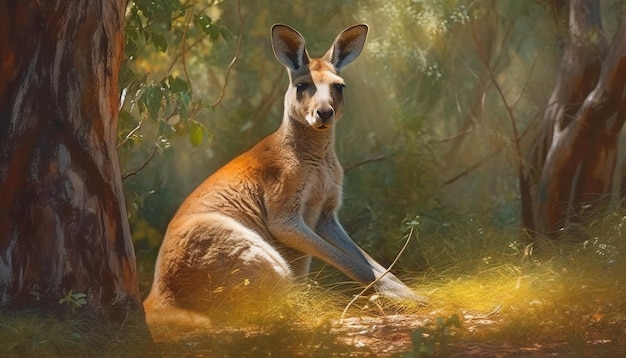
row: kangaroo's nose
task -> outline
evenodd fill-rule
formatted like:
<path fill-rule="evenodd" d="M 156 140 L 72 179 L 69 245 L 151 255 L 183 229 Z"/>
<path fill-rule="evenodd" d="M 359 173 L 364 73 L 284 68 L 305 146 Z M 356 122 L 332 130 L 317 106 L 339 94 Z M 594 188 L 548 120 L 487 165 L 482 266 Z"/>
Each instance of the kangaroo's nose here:
<path fill-rule="evenodd" d="M 331 118 L 334 114 L 334 111 L 331 107 L 330 109 L 318 110 L 317 109 L 317 114 L 320 119 L 324 122 Z"/>

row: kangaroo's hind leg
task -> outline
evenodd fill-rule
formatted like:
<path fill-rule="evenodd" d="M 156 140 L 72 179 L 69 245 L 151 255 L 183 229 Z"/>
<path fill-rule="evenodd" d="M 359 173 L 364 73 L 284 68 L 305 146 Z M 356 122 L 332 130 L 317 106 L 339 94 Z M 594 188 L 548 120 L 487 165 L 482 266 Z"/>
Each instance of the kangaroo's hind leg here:
<path fill-rule="evenodd" d="M 196 214 L 183 218 L 178 218 L 169 228 L 163 243 L 155 271 L 155 278 L 150 298 L 162 304 L 197 311 L 206 311 L 219 306 L 224 303 L 258 299 L 293 281 L 293 275 L 289 265 L 274 247 L 267 242 L 261 235 L 229 217 L 219 214 Z"/>

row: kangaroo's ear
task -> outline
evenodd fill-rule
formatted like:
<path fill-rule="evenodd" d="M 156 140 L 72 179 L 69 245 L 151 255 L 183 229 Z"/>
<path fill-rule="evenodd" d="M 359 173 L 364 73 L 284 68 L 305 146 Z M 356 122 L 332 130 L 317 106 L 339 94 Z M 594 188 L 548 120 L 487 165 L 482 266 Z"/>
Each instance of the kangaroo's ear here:
<path fill-rule="evenodd" d="M 281 24 L 276 24 L 272 26 L 271 31 L 272 47 L 275 55 L 279 61 L 291 71 L 297 71 L 309 63 L 309 58 L 305 46 L 305 41 L 301 34 L 289 26 Z"/>
<path fill-rule="evenodd" d="M 346 66 L 355 60 L 360 55 L 366 41 L 368 30 L 368 26 L 365 24 L 359 24 L 346 29 L 339 34 L 334 41 L 333 44 L 324 57 L 334 65 L 335 69 L 339 72 Z"/>

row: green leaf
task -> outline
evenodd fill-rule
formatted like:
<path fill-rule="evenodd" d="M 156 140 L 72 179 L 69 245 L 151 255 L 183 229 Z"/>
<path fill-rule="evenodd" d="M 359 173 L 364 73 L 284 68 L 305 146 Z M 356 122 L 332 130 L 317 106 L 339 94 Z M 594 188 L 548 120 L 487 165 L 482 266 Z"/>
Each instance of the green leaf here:
<path fill-rule="evenodd" d="M 210 40 L 214 42 L 218 40 L 220 36 L 225 40 L 229 42 L 232 38 L 232 35 L 227 27 L 214 23 L 211 18 L 203 14 L 204 15 L 196 16 L 194 21 L 197 27 L 201 29 L 202 32 L 209 36 Z"/>
<path fill-rule="evenodd" d="M 423 344 L 425 339 L 423 335 L 429 331 L 425 328 L 418 328 L 412 331 L 411 337 L 414 350 L 415 353 L 418 353 L 419 349 Z"/>
<path fill-rule="evenodd" d="M 159 137 L 157 145 L 161 148 L 164 149 L 171 147 L 170 137 L 171 139 L 176 133 L 175 129 L 171 125 L 164 121 L 160 120 L 156 123 L 158 123 L 158 135 Z"/>
<path fill-rule="evenodd" d="M 201 16 L 196 15 L 195 20 L 196 25 L 206 34 L 210 35 L 212 30 L 213 25 L 212 22 L 213 22 L 211 18 L 205 15 L 199 15 Z"/>
<path fill-rule="evenodd" d="M 224 40 L 228 42 L 232 40 L 233 36 L 232 34 L 227 27 L 223 26 L 219 26 L 219 30 L 220 34 Z"/>
<path fill-rule="evenodd" d="M 162 105 L 163 94 L 162 89 L 159 85 L 155 84 L 151 84 L 147 86 L 144 96 L 149 115 L 150 118 L 156 120 L 158 117 L 159 111 Z"/>
<path fill-rule="evenodd" d="M 178 113 L 181 119 L 181 120 L 185 120 L 188 118 L 189 106 L 191 102 L 191 98 L 188 94 L 187 92 L 181 92 L 176 96 L 178 103 Z"/>
<path fill-rule="evenodd" d="M 196 147 L 200 145 L 202 142 L 204 138 L 204 131 L 202 126 L 197 123 L 193 122 L 191 130 L 189 134 L 189 139 L 192 145 Z"/>
<path fill-rule="evenodd" d="M 152 33 L 151 36 L 152 41 L 154 45 L 157 50 L 162 52 L 166 52 L 168 45 L 165 36 L 156 33 Z"/>
<path fill-rule="evenodd" d="M 123 88 L 127 87 L 137 76 L 135 74 L 130 68 L 126 66 L 122 66 L 120 69 L 119 76 L 119 85 L 122 89 Z"/>
<path fill-rule="evenodd" d="M 455 314 L 450 317 L 449 318 L 446 324 L 448 326 L 454 326 L 458 328 L 462 327 L 461 326 L 461 323 L 459 318 L 458 315 Z"/>
<path fill-rule="evenodd" d="M 185 92 L 189 90 L 189 87 L 188 83 L 184 80 L 178 77 L 169 76 L 167 81 L 169 85 L 170 90 L 172 93 L 176 93 Z"/>
<path fill-rule="evenodd" d="M 418 352 L 418 356 L 430 356 L 434 353 L 436 346 L 436 342 L 433 340 L 429 340 L 419 347 Z"/>

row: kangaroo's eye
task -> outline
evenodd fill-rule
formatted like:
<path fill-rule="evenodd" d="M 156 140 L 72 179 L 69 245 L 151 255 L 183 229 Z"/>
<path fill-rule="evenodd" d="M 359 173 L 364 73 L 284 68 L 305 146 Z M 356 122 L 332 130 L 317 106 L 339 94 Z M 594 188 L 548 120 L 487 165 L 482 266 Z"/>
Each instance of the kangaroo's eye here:
<path fill-rule="evenodd" d="M 345 88 L 345 84 L 339 83 L 333 85 L 334 87 L 338 92 L 342 93 L 343 89 Z"/>
<path fill-rule="evenodd" d="M 305 82 L 301 82 L 296 84 L 296 89 L 298 93 L 300 93 L 304 91 L 308 88 L 310 84 Z"/>

